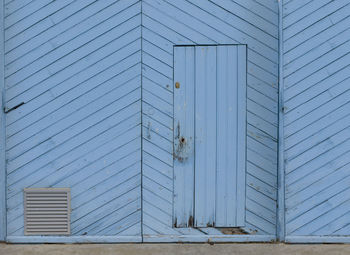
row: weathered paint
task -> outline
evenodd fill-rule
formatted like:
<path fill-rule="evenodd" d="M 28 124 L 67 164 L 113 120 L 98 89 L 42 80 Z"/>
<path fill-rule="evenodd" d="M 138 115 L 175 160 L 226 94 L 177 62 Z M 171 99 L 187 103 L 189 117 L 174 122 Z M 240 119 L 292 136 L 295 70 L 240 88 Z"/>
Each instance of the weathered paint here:
<path fill-rule="evenodd" d="M 219 45 L 217 46 L 182 46 L 174 48 L 174 126 L 174 225 L 178 227 L 192 226 L 199 227 L 230 227 L 245 226 L 245 192 L 246 158 L 245 152 L 246 142 L 246 49 L 245 45 Z"/>
<path fill-rule="evenodd" d="M 278 34 L 278 5 L 276 1 L 180 0 L 176 2 L 165 0 L 50 1 L 28 0 L 5 0 L 5 61 L 6 109 L 11 110 L 6 114 L 7 124 L 8 193 L 8 240 L 16 242 L 90 242 L 149 241 L 207 240 L 211 238 L 229 241 L 269 241 L 276 235 L 277 165 L 277 122 Z M 247 44 L 247 169 L 246 196 L 244 229 L 253 235 L 225 235 L 216 229 L 173 228 L 173 125 L 173 49 L 175 45 L 198 45 Z M 72 191 L 72 237 L 23 237 L 23 209 L 21 192 L 24 187 L 70 187 Z"/>
<path fill-rule="evenodd" d="M 167 0 L 143 0 L 142 5 L 142 17 L 143 53 L 142 57 L 143 87 L 143 224 L 144 240 L 159 240 L 163 236 L 195 235 L 203 235 L 203 231 L 195 229 L 173 228 L 173 198 L 172 193 L 174 189 L 173 168 L 177 161 L 173 162 L 173 154 L 177 152 L 173 150 L 173 139 L 176 135 L 177 123 L 173 123 L 173 109 L 177 109 L 173 99 L 173 90 L 176 82 L 173 78 L 173 57 L 174 46 L 191 45 L 247 44 L 247 152 L 246 211 L 245 230 L 249 233 L 268 236 L 276 234 L 277 160 L 278 90 L 277 86 L 278 74 L 278 1 L 233 1 L 221 0 L 211 1 L 193 0 L 189 1 L 181 0 L 175 2 Z M 188 216 L 193 204 L 187 201 L 186 210 Z M 185 220 L 176 219 L 176 223 L 187 224 Z M 186 184 L 186 190 L 191 188 L 192 181 Z"/>
<path fill-rule="evenodd" d="M 22 104 L 6 114 L 7 134 L 6 148 L 7 166 L 7 235 L 9 239 L 23 236 L 23 189 L 33 187 L 66 187 L 71 189 L 71 236 L 114 236 L 114 240 L 140 240 L 141 234 L 141 3 L 137 0 L 75 1 L 71 0 L 53 1 L 40 0 L 26 1 L 6 1 L 5 34 L 5 64 L 6 108 L 11 109 Z"/>
<path fill-rule="evenodd" d="M 350 11 L 350 3 L 346 0 L 333 1 L 329 0 L 313 0 L 309 1 L 284 1 L 283 8 L 283 64 L 284 102 L 284 144 L 285 170 L 286 242 L 349 242 L 350 226 L 350 203 L 349 138 L 350 116 L 349 118 L 350 100 L 349 84 L 350 72 L 349 64 L 350 56 L 350 45 L 349 41 L 350 31 L 350 19 L 348 15 Z"/>
<path fill-rule="evenodd" d="M 180 85 L 174 89 L 174 166 L 174 201 L 173 222 L 175 227 L 192 227 L 194 218 L 194 182 L 195 149 L 195 131 L 194 133 L 195 122 L 194 118 L 195 112 L 195 102 L 194 98 L 195 94 L 195 47 L 174 47 L 174 81 Z"/>
<path fill-rule="evenodd" d="M 191 242 L 270 241 L 276 237 L 289 242 L 349 242 L 349 151 L 349 65 L 350 5 L 348 0 L 279 1 L 271 0 L 179 0 L 175 2 L 168 0 L 116 0 L 96 1 L 6 0 L 1 2 L 2 33 L 0 37 L 2 58 L 0 63 L 1 91 L 1 105 L 6 113 L 6 132 L 5 127 L 5 114 L 1 110 L 0 185 L 4 190 L 0 190 L 0 240 L 5 239 L 7 215 L 7 242 Z M 176 164 L 174 157 L 185 158 L 174 150 L 179 144 L 174 138 L 176 134 L 173 69 L 174 51 L 178 45 L 217 45 L 222 44 L 243 44 L 247 46 L 247 174 L 244 230 L 250 234 L 238 235 L 224 234 L 215 228 L 173 228 L 174 197 L 172 191 L 178 187 L 172 172 Z M 73 237 L 23 237 L 23 211 L 21 190 L 25 187 L 71 187 L 73 194 Z M 180 226 L 193 225 L 193 217 L 176 218 Z M 194 176 L 182 170 L 189 178 L 185 189 L 194 189 Z M 187 213 L 191 211 L 194 204 L 183 196 Z M 5 177 L 5 134 L 6 138 L 7 181 Z M 280 78 L 279 98 L 277 84 L 278 74 Z M 277 190 L 279 208 L 276 214 Z M 5 197 L 8 188 L 7 209 Z M 277 177 L 277 154 L 279 169 Z"/>

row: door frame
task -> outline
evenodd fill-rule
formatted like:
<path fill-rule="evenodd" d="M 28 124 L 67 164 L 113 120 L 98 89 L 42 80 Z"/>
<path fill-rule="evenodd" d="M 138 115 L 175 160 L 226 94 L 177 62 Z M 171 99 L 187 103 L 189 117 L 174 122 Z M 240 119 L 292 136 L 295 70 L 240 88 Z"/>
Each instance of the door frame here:
<path fill-rule="evenodd" d="M 247 72 L 248 68 L 247 63 L 248 58 L 247 54 L 248 46 L 247 44 L 235 44 L 232 43 L 228 44 L 197 44 L 175 45 L 173 47 L 173 87 L 174 85 L 173 100 L 174 103 L 173 108 L 173 127 L 174 137 L 177 135 L 175 133 L 179 127 L 175 120 L 175 89 L 176 91 L 175 84 L 176 80 L 175 79 L 175 48 L 181 48 L 192 47 L 194 50 L 194 55 L 197 47 L 210 47 L 229 46 L 233 46 L 237 47 L 237 51 L 239 46 L 244 47 L 245 61 L 245 94 L 245 98 L 243 107 L 245 108 L 245 113 L 243 119 L 244 122 L 245 136 L 244 142 L 245 146 L 245 150 L 242 156 L 244 157 L 244 169 L 245 167 L 244 176 L 244 184 L 243 186 L 246 190 L 246 173 L 247 151 L 247 90 L 246 88 L 247 84 Z M 195 164 L 193 161 L 193 172 L 193 199 L 191 207 L 192 207 L 192 212 L 187 224 L 187 228 L 193 227 L 195 224 L 195 177 Z M 173 151 L 174 155 L 173 160 L 173 170 L 174 180 L 173 195 L 175 194 L 175 161 L 177 160 L 175 144 L 175 138 L 174 138 L 173 145 Z M 175 215 L 175 198 L 173 197 L 173 205 L 172 203 L 173 211 L 173 225 L 176 229 L 177 221 Z M 195 143 L 196 137 L 194 132 L 193 143 L 193 154 L 195 155 Z M 245 211 L 246 196 L 246 191 L 244 191 L 244 206 L 243 210 Z M 194 73 L 196 63 L 194 59 Z M 194 117 L 193 121 L 195 124 L 195 113 L 194 111 Z M 245 212 L 244 213 L 244 222 L 245 220 Z M 193 95 L 195 98 L 195 91 Z M 195 156 L 194 156 L 193 160 L 195 161 Z M 237 185 L 237 182 L 234 184 L 232 185 Z M 184 210 L 189 209 L 188 207 Z M 238 55 L 239 58 L 239 52 Z"/>

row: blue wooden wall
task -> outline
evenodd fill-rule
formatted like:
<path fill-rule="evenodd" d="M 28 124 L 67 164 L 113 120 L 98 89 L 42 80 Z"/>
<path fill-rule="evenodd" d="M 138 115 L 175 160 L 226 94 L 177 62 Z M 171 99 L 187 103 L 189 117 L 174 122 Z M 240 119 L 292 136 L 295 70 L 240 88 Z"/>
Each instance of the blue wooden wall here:
<path fill-rule="evenodd" d="M 173 45 L 186 45 L 247 44 L 247 137 L 246 210 L 245 229 L 248 233 L 266 238 L 248 238 L 244 235 L 235 241 L 258 240 L 272 240 L 276 231 L 277 166 L 278 96 L 278 2 L 273 0 L 177 0 L 176 4 L 170 0 L 59 0 L 4 0 L 6 110 L 24 104 L 6 114 L 7 200 L 7 233 L 10 241 L 51 240 L 57 241 L 61 239 L 17 239 L 23 235 L 23 187 L 70 187 L 72 195 L 72 232 L 73 236 L 111 236 L 134 237 L 122 241 L 141 241 L 142 232 L 144 241 L 207 241 L 201 236 L 222 233 L 214 229 L 176 229 L 172 228 L 173 187 Z M 118 239 L 85 239 L 99 241 L 115 241 Z M 66 241 L 82 240 L 69 237 Z"/>
<path fill-rule="evenodd" d="M 247 44 L 248 51 L 247 98 L 247 139 L 246 228 L 248 232 L 263 235 L 274 235 L 276 231 L 277 161 L 278 91 L 277 85 L 278 79 L 278 4 L 276 0 L 236 0 L 232 1 L 224 0 L 207 1 L 199 0 L 179 0 L 175 2 L 170 0 L 142 0 L 142 42 L 143 148 L 143 230 L 145 241 L 160 240 L 160 235 L 164 241 L 174 240 L 176 236 L 201 235 L 205 232 L 210 233 L 218 233 L 214 230 L 172 229 L 173 191 L 173 53 L 173 45 L 218 44 Z"/>
<path fill-rule="evenodd" d="M 5 67 L 6 107 L 10 109 L 23 102 L 22 106 L 6 114 L 7 197 L 7 233 L 9 237 L 23 235 L 23 187 L 71 187 L 71 233 L 75 236 L 136 236 L 132 241 L 140 240 L 141 230 L 141 55 L 141 3 L 137 0 L 118 1 L 114 0 L 95 1 L 91 0 L 62 0 L 58 1 L 44 0 L 5 0 Z"/>
<path fill-rule="evenodd" d="M 350 2 L 346 0 L 319 0 L 299 1 L 283 0 L 283 63 L 284 103 L 285 114 L 284 119 L 284 147 L 286 191 L 285 195 L 286 211 L 286 228 L 287 242 L 316 242 L 349 241 L 338 236 L 348 236 L 350 232 L 350 152 L 350 116 L 350 92 L 349 88 L 350 76 L 350 28 Z"/>
<path fill-rule="evenodd" d="M 4 68 L 0 72 L 5 88 L 1 87 L 1 105 L 9 113 L 1 115 L 0 185 L 7 188 L 6 209 L 4 205 L 5 192 L 0 190 L 0 240 L 4 238 L 5 213 L 7 209 L 7 240 L 17 242 L 38 242 L 195 241 L 249 241 L 268 241 L 276 236 L 278 127 L 278 76 L 280 56 L 281 92 L 283 111 L 281 131 L 280 177 L 285 186 L 280 188 L 280 199 L 280 217 L 285 216 L 285 232 L 287 242 L 349 242 L 350 224 L 350 189 L 349 119 L 350 37 L 350 4 L 348 0 L 282 0 L 280 15 L 282 38 L 279 43 L 279 13 L 277 0 L 175 0 L 130 0 L 3 0 L 0 10 L 3 27 L 1 54 Z M 200 45 L 247 44 L 247 153 L 245 230 L 251 235 L 225 236 L 215 228 L 173 228 L 173 49 L 174 45 Z M 23 198 L 22 189 L 27 187 L 70 187 L 72 191 L 72 238 L 23 238 Z M 5 155 L 7 172 L 6 179 L 4 173 Z"/>

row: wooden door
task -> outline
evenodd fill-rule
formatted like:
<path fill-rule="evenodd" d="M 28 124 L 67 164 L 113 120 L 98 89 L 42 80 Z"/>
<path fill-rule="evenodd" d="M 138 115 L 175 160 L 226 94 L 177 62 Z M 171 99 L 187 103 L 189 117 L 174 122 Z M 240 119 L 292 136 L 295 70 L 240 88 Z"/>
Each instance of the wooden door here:
<path fill-rule="evenodd" d="M 174 226 L 179 227 L 206 227 L 210 226 L 225 227 L 243 226 L 245 219 L 245 183 L 246 139 L 246 48 L 242 45 L 223 45 L 221 46 L 186 46 L 174 48 L 174 188 Z"/>

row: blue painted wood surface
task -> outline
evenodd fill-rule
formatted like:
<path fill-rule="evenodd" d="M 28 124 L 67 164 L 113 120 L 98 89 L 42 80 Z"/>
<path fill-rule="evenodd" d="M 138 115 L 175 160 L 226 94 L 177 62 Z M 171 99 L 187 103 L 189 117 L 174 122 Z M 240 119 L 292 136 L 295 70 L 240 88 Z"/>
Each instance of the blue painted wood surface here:
<path fill-rule="evenodd" d="M 110 0 L 102 1 L 74 1 L 70 0 L 58 1 L 14 1 L 5 2 L 5 67 L 6 107 L 11 108 L 22 102 L 26 104 L 6 114 L 7 199 L 7 227 L 8 237 L 23 236 L 23 187 L 71 187 L 71 232 L 73 236 L 121 236 L 123 240 L 141 240 L 141 4 L 139 0 L 123 1 Z M 108 238 L 99 240 L 108 242 Z"/>
<path fill-rule="evenodd" d="M 6 108 L 10 109 L 24 103 L 6 115 L 6 156 L 8 160 L 8 220 L 8 234 L 11 240 L 20 240 L 23 233 L 22 188 L 27 187 L 72 187 L 72 231 L 75 236 L 117 236 L 128 241 L 131 235 L 139 241 L 142 228 L 144 238 L 166 235 L 181 236 L 209 236 L 197 229 L 173 229 L 173 200 L 174 182 L 173 141 L 174 136 L 173 45 L 188 45 L 247 44 L 247 149 L 246 153 L 247 179 L 238 190 L 246 190 L 246 203 L 240 210 L 245 210 L 244 230 L 262 237 L 255 240 L 267 240 L 276 233 L 277 153 L 278 98 L 277 94 L 278 62 L 278 5 L 276 1 L 180 0 L 176 2 L 165 0 L 111 0 L 101 1 L 87 0 L 41 1 L 37 0 L 13 1 L 4 0 Z"/>
<path fill-rule="evenodd" d="M 246 83 L 238 84 L 238 66 L 246 66 L 246 62 L 238 58 L 238 46 L 222 46 L 217 48 L 217 61 L 216 88 L 217 92 L 216 97 L 217 104 L 216 115 L 216 124 L 217 128 L 216 137 L 216 182 L 215 187 L 216 191 L 215 202 L 215 226 L 227 227 L 234 226 L 240 226 L 237 222 L 237 213 L 236 209 L 239 203 L 243 203 L 242 209 L 245 204 L 245 195 L 241 201 L 238 201 L 237 196 L 238 189 L 237 184 L 241 182 L 245 183 L 245 179 L 240 180 L 237 173 L 238 163 L 239 159 L 237 153 L 239 149 L 245 151 L 245 145 L 238 145 L 238 137 L 246 137 L 246 123 L 244 118 L 242 133 L 238 135 L 238 122 L 242 121 L 238 117 L 238 104 L 246 101 L 244 96 L 240 97 L 244 100 L 238 100 L 238 86 L 243 87 L 246 92 Z M 245 177 L 245 156 L 242 157 L 243 165 L 243 177 Z M 243 215 L 243 219 L 240 225 L 244 226 L 244 208 L 241 212 Z M 246 74 L 246 68 L 242 69 L 244 77 Z M 246 113 L 245 109 L 239 112 Z M 245 185 L 241 188 L 245 189 Z"/>
<path fill-rule="evenodd" d="M 285 180 L 285 192 L 279 192 L 279 237 L 286 233 L 286 242 L 349 242 L 349 161 L 349 66 L 350 5 L 348 0 L 335 0 L 281 1 L 282 12 L 279 20 L 278 2 L 274 0 L 177 0 L 176 4 L 169 0 L 75 0 L 52 1 L 48 0 L 5 0 L 3 5 L 4 45 L 4 84 L 7 93 L 1 95 L 2 105 L 8 109 L 24 104 L 6 114 L 6 154 L 8 174 L 5 181 L 5 151 L 1 150 L 0 185 L 7 188 L 7 209 L 5 206 L 5 191 L 0 192 L 0 239 L 4 238 L 5 214 L 6 208 L 8 240 L 12 242 L 84 242 L 161 241 L 205 241 L 209 240 L 244 241 L 269 241 L 276 233 L 277 178 L 280 191 Z M 221 237 L 216 229 L 173 228 L 175 214 L 189 215 L 194 205 L 186 190 L 193 189 L 194 174 L 182 168 L 182 178 L 188 174 L 188 183 L 180 184 L 174 179 L 173 170 L 179 167 L 173 158 L 176 146 L 176 96 L 174 102 L 174 45 L 206 45 L 229 44 L 245 44 L 247 48 L 247 91 L 246 182 L 238 182 L 237 191 L 246 190 L 244 210 L 244 230 L 255 235 Z M 72 230 L 75 237 L 67 238 L 23 237 L 23 187 L 64 187 L 72 187 Z M 188 222 L 186 217 L 176 217 L 178 226 L 186 227 Z M 178 212 L 176 204 L 184 204 L 184 211 Z M 277 140 L 283 136 L 283 146 L 277 147 Z M 5 127 L 4 114 L 1 113 L 1 128 Z M 5 133 L 3 129 L 0 143 L 4 146 Z M 278 74 L 282 80 L 278 97 Z M 283 33 L 279 43 L 279 22 Z M 281 169 L 277 175 L 277 158 Z M 181 192 L 177 185 L 184 185 L 185 189 Z"/>
<path fill-rule="evenodd" d="M 0 110 L 1 108 L 0 115 L 0 241 L 4 241 L 6 237 L 6 157 L 5 150 L 6 150 L 5 146 L 6 136 L 5 137 L 6 129 L 5 121 L 6 119 L 3 110 L 5 106 L 5 94 L 4 71 L 4 28 L 3 24 L 4 18 L 4 1 L 0 1 L 0 22 L 1 20 L 0 29 L 0 79 Z"/>
<path fill-rule="evenodd" d="M 193 225 L 194 209 L 194 203 L 195 149 L 195 88 L 195 47 L 174 47 L 174 80 L 178 85 L 174 89 L 174 206 L 173 219 L 175 227 L 189 227 Z"/>
<path fill-rule="evenodd" d="M 174 160 L 174 226 L 179 227 L 191 226 L 200 227 L 214 226 L 219 227 L 229 227 L 244 226 L 245 220 L 245 190 L 246 160 L 245 156 L 246 140 L 246 46 L 196 46 L 174 47 L 174 54 Z"/>
<path fill-rule="evenodd" d="M 216 135 L 217 131 L 216 122 L 217 103 L 216 92 L 216 76 L 217 66 L 216 47 L 198 46 L 195 51 L 195 103 L 195 189 L 194 193 L 195 199 L 195 213 L 194 218 L 196 227 L 214 226 L 215 217 L 216 163 L 215 157 L 216 155 Z"/>
<path fill-rule="evenodd" d="M 284 1 L 283 8 L 283 64 L 284 102 L 284 146 L 285 172 L 286 242 L 349 242 L 349 205 L 350 197 L 349 182 L 350 178 L 349 165 L 350 161 L 349 152 L 349 109 L 350 105 L 349 96 L 349 80 L 350 76 L 349 61 L 350 52 L 349 41 L 349 15 L 350 6 L 349 1 L 339 0 L 335 1 L 325 0 L 320 1 L 313 0 L 309 1 Z"/>
<path fill-rule="evenodd" d="M 278 164 L 278 174 L 277 178 L 278 184 L 278 197 L 277 202 L 278 206 L 277 213 L 277 237 L 281 242 L 285 241 L 285 173 L 284 150 L 284 106 L 283 108 L 284 100 L 284 94 L 283 71 L 283 58 L 284 54 L 283 49 L 283 12 L 283 1 L 279 1 L 279 79 L 278 102 Z"/>
<path fill-rule="evenodd" d="M 269 236 L 265 235 L 191 235 L 185 234 L 183 235 L 178 235 L 176 236 L 172 235 L 158 236 L 160 235 L 151 236 L 147 236 L 143 238 L 143 242 L 150 243 L 167 243 L 171 242 L 188 243 L 197 243 L 215 242 L 219 243 L 221 242 L 226 243 L 231 242 L 238 243 L 261 242 L 269 242 L 273 241 L 275 237 L 272 235 Z M 58 236 L 36 237 L 19 236 L 15 237 L 9 237 L 6 242 L 13 243 L 39 243 L 37 244 L 46 243 L 137 243 L 142 241 L 141 237 L 133 236 L 72 236 L 68 237 Z"/>
<path fill-rule="evenodd" d="M 143 53 L 142 58 L 143 94 L 143 121 L 144 130 L 151 126 L 151 137 L 143 132 L 143 169 L 147 169 L 147 177 L 143 176 L 143 225 L 144 241 L 150 236 L 170 235 L 177 236 L 183 235 L 183 229 L 173 228 L 173 200 L 171 195 L 177 180 L 173 183 L 172 173 L 174 166 L 172 149 L 173 139 L 176 135 L 176 123 L 173 123 L 173 113 L 168 110 L 173 108 L 176 115 L 176 107 L 173 100 L 173 89 L 176 82 L 173 78 L 173 45 L 190 45 L 247 44 L 247 52 L 247 181 L 239 185 L 246 185 L 245 224 L 244 229 L 248 232 L 260 235 L 276 234 L 277 165 L 278 90 L 277 86 L 278 76 L 278 1 L 231 1 L 221 0 L 217 1 L 185 0 L 174 1 L 162 0 L 143 0 L 142 5 L 142 45 Z M 193 230 L 191 234 L 202 235 L 203 233 Z M 187 224 L 184 220 L 179 222 Z M 151 99 L 150 94 L 155 95 Z"/>

